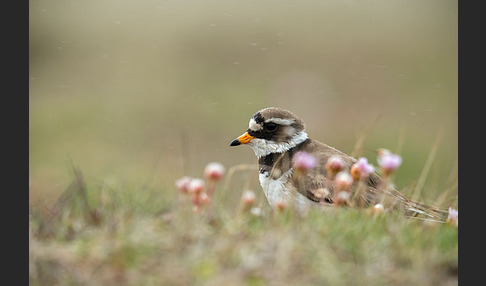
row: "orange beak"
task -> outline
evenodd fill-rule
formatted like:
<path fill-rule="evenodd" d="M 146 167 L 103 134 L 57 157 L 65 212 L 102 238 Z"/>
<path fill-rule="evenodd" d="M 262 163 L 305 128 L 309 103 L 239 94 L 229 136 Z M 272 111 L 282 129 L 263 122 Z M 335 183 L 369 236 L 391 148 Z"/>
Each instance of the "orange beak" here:
<path fill-rule="evenodd" d="M 231 142 L 230 145 L 231 146 L 237 146 L 241 144 L 246 144 L 250 142 L 254 137 L 248 134 L 248 132 L 246 132 L 240 136 L 236 139 Z"/>

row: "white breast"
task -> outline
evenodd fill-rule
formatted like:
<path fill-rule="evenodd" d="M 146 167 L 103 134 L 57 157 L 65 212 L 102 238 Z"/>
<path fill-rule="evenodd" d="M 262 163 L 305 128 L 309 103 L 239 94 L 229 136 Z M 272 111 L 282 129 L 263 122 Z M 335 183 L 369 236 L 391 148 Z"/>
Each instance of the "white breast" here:
<path fill-rule="evenodd" d="M 300 210 L 308 209 L 307 208 L 314 203 L 295 190 L 290 189 L 287 183 L 289 179 L 292 175 L 293 169 L 291 169 L 285 173 L 277 179 L 270 177 L 268 172 L 262 173 L 259 174 L 259 179 L 265 195 L 270 205 L 274 209 L 276 209 L 276 205 L 281 202 L 288 204 L 293 200 L 295 200 L 296 207 Z"/>

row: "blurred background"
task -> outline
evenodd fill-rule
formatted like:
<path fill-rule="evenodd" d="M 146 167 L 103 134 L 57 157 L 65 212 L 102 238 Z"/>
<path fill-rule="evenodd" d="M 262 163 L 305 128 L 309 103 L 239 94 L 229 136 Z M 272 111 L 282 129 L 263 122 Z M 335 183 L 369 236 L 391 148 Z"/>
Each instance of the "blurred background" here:
<path fill-rule="evenodd" d="M 140 186 L 148 183 L 162 191 L 175 192 L 174 181 L 184 175 L 201 177 L 205 165 L 212 161 L 222 162 L 228 169 L 236 164 L 256 164 L 256 156 L 248 146 L 229 147 L 229 143 L 247 129 L 249 118 L 262 107 L 277 106 L 291 110 L 306 122 L 309 135 L 349 154 L 368 129 L 360 156 L 366 156 L 376 166 L 376 148 L 387 148 L 402 155 L 404 162 L 395 177 L 395 184 L 406 193 L 417 184 L 430 155 L 435 155 L 424 183 L 424 198 L 432 201 L 450 187 L 457 195 L 458 125 L 458 1 L 443 0 L 421 1 L 320 1 L 306 0 L 260 1 L 100 0 L 70 1 L 38 0 L 29 2 L 29 187 L 29 203 L 36 204 L 53 202 L 72 180 L 71 163 L 82 169 L 88 183 L 104 183 Z M 251 188 L 260 192 L 257 172 L 248 177 Z"/>

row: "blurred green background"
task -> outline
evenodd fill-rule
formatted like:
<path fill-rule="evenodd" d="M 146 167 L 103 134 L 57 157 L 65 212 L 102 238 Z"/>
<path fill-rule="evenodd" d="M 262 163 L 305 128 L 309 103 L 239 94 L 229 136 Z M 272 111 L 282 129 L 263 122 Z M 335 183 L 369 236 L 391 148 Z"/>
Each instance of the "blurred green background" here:
<path fill-rule="evenodd" d="M 309 136 L 349 153 L 367 128 L 374 127 L 366 138 L 361 154 L 375 164 L 375 149 L 383 147 L 402 154 L 404 161 L 395 178 L 396 185 L 406 192 L 417 182 L 438 135 L 442 131 L 442 136 L 424 186 L 424 197 L 432 201 L 457 180 L 458 136 L 458 2 L 448 0 L 416 1 L 222 1 L 149 1 L 109 0 L 61 1 L 29 0 L 29 128 L 29 204 L 53 202 L 71 180 L 70 161 L 82 170 L 88 182 L 141 185 L 148 183 L 162 190 L 174 191 L 174 181 L 182 175 L 201 177 L 204 166 L 211 161 L 222 162 L 227 168 L 242 163 L 257 163 L 253 151 L 245 147 L 229 147 L 230 141 L 246 130 L 249 118 L 259 109 L 269 106 L 288 108 L 306 121 Z M 260 192 L 256 173 L 250 176 L 250 187 Z"/>

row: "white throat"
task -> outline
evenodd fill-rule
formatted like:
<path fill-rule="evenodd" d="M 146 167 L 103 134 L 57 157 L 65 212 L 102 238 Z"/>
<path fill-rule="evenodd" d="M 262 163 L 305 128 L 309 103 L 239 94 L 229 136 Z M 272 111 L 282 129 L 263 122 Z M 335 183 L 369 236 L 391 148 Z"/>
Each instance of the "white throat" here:
<path fill-rule="evenodd" d="M 301 131 L 296 134 L 287 142 L 278 143 L 257 138 L 253 138 L 248 144 L 254 151 L 257 157 L 260 158 L 264 156 L 268 155 L 272 153 L 281 153 L 285 152 L 303 142 L 308 139 L 308 135 L 305 131 Z"/>

